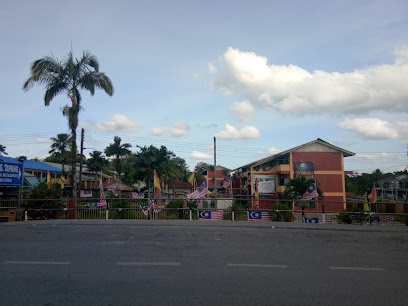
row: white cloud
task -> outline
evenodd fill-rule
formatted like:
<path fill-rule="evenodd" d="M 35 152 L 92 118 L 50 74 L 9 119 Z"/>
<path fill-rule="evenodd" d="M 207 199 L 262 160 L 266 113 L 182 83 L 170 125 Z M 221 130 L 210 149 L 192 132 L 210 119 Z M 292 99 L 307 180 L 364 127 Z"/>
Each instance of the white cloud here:
<path fill-rule="evenodd" d="M 268 153 L 272 155 L 278 154 L 278 153 L 282 152 L 282 150 L 275 148 L 272 147 L 268 149 Z"/>
<path fill-rule="evenodd" d="M 213 158 L 213 156 L 209 154 L 196 151 L 194 151 L 190 153 L 190 158 L 192 158 L 198 160 L 205 160 Z"/>
<path fill-rule="evenodd" d="M 238 130 L 233 126 L 227 123 L 225 125 L 225 129 L 217 133 L 215 136 L 220 139 L 248 139 L 259 138 L 260 134 L 259 130 L 255 127 L 251 126 L 245 126 L 240 130 Z"/>
<path fill-rule="evenodd" d="M 211 75 L 212 74 L 217 72 L 217 68 L 211 63 L 208 63 L 208 71 Z"/>
<path fill-rule="evenodd" d="M 40 144 L 43 143 L 51 143 L 51 140 L 48 138 L 37 138 L 36 137 L 35 142 Z"/>
<path fill-rule="evenodd" d="M 176 122 L 178 123 L 174 123 L 170 129 L 170 132 L 172 136 L 177 137 L 181 137 L 187 135 L 188 132 L 190 128 L 188 124 L 181 122 Z"/>
<path fill-rule="evenodd" d="M 160 136 L 166 132 L 167 130 L 167 128 L 153 128 L 152 131 L 154 136 Z"/>
<path fill-rule="evenodd" d="M 235 102 L 229 107 L 229 111 L 235 115 L 237 116 L 239 121 L 244 121 L 248 119 L 252 114 L 254 110 L 254 108 L 249 101 L 243 101 L 241 102 Z"/>
<path fill-rule="evenodd" d="M 341 128 L 351 130 L 359 134 L 365 138 L 370 139 L 396 139 L 401 138 L 402 134 L 398 131 L 403 131 L 404 125 L 402 122 L 394 124 L 375 118 L 355 118 L 357 119 L 346 120 L 337 124 Z M 406 128 L 408 123 L 405 123 L 405 128 Z"/>
<path fill-rule="evenodd" d="M 137 124 L 128 119 L 125 115 L 119 114 L 114 114 L 111 121 L 108 121 L 97 124 L 93 123 L 88 123 L 90 126 L 90 128 L 103 131 L 113 131 L 130 132 L 134 132 L 140 130 L 140 126 Z"/>
<path fill-rule="evenodd" d="M 187 135 L 187 134 L 190 129 L 189 125 L 185 123 L 181 122 L 177 122 L 172 125 L 173 126 L 167 127 L 160 127 L 154 128 L 153 127 L 152 132 L 154 136 L 160 136 L 169 131 L 172 136 L 175 137 L 181 137 Z"/>
<path fill-rule="evenodd" d="M 360 113 L 376 110 L 408 112 L 408 87 L 406 83 L 408 72 L 408 48 L 401 48 L 395 52 L 396 59 L 394 64 L 386 64 L 370 66 L 344 73 L 317 70 L 310 72 L 296 65 L 278 65 L 268 64 L 266 57 L 260 56 L 252 52 L 244 52 L 237 49 L 228 48 L 223 57 L 225 72 L 216 82 L 216 86 L 225 94 L 237 93 L 244 94 L 252 103 L 264 107 L 268 107 L 278 111 L 298 114 L 319 112 Z"/>

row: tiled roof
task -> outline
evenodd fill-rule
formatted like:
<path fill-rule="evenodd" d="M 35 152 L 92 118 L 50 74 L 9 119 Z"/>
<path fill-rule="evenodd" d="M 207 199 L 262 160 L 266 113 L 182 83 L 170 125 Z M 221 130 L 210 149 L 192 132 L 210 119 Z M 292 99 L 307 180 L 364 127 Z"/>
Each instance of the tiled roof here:
<path fill-rule="evenodd" d="M 171 181 L 173 182 L 169 182 L 168 186 L 170 187 L 168 188 L 192 188 L 192 184 L 186 182 L 178 181 Z"/>

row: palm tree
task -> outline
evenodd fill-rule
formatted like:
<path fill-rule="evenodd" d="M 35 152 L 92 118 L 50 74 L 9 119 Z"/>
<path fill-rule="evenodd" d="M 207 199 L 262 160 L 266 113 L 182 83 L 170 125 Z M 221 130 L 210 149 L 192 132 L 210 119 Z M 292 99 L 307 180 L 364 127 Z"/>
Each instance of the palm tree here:
<path fill-rule="evenodd" d="M 96 57 L 87 51 L 85 51 L 79 60 L 74 58 L 71 51 L 65 60 L 61 61 L 53 57 L 47 56 L 33 62 L 30 69 L 31 75 L 23 85 L 23 90 L 27 91 L 32 88 L 35 83 L 45 86 L 46 89 L 44 97 L 45 106 L 49 106 L 50 102 L 58 95 L 63 93 L 67 95 L 71 101 L 71 104 L 64 107 L 63 113 L 68 119 L 68 124 L 71 131 L 72 142 L 71 145 L 71 155 L 72 153 L 71 163 L 72 197 L 76 196 L 77 187 L 74 179 L 76 170 L 76 156 L 77 152 L 76 135 L 76 131 L 78 124 L 78 118 L 82 100 L 80 90 L 83 89 L 89 91 L 91 95 L 94 95 L 96 89 L 102 89 L 111 97 L 114 91 L 111 80 L 103 73 L 99 71 L 99 63 Z"/>
<path fill-rule="evenodd" d="M 8 155 L 5 150 L 6 150 L 6 147 L 2 145 L 0 145 L 0 156 L 3 154 Z"/>
<path fill-rule="evenodd" d="M 110 144 L 105 150 L 105 154 L 109 157 L 113 156 L 115 157 L 114 162 L 114 167 L 119 179 L 120 179 L 121 174 L 122 170 L 122 158 L 126 156 L 131 154 L 131 151 L 127 148 L 131 148 L 131 144 L 127 143 L 121 144 L 121 138 L 115 135 L 114 139 L 114 143 Z"/>
<path fill-rule="evenodd" d="M 60 157 L 60 160 L 62 164 L 62 175 L 66 176 L 65 175 L 65 166 L 64 168 L 67 158 L 67 149 L 71 147 L 72 138 L 71 138 L 69 134 L 61 133 L 62 134 L 57 134 L 57 138 L 53 137 L 51 139 L 52 143 L 51 145 L 51 149 L 49 153 Z"/>
<path fill-rule="evenodd" d="M 98 172 L 102 171 L 102 169 L 108 165 L 108 161 L 102 154 L 102 152 L 96 150 L 91 153 L 90 154 L 91 158 L 90 158 L 86 161 L 86 165 L 89 170 L 95 173 Z"/>

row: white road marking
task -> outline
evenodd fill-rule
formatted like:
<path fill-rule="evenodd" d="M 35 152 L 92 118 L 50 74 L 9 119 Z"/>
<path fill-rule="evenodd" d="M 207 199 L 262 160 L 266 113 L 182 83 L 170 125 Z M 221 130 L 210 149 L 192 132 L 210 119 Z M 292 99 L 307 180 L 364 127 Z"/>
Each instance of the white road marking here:
<path fill-rule="evenodd" d="M 62 262 L 44 261 L 5 261 L 4 264 L 18 264 L 35 265 L 68 265 L 72 263 L 70 262 Z"/>
<path fill-rule="evenodd" d="M 264 268 L 286 268 L 289 266 L 285 265 L 276 265 L 258 264 L 239 264 L 227 263 L 227 266 L 234 267 L 247 267 Z"/>
<path fill-rule="evenodd" d="M 171 262 L 117 262 L 116 265 L 121 265 L 130 266 L 134 265 L 135 266 L 177 266 L 181 265 L 181 263 Z"/>
<path fill-rule="evenodd" d="M 347 270 L 364 271 L 385 271 L 385 269 L 384 268 L 380 268 L 362 267 L 329 267 L 330 269 L 335 270 Z"/>

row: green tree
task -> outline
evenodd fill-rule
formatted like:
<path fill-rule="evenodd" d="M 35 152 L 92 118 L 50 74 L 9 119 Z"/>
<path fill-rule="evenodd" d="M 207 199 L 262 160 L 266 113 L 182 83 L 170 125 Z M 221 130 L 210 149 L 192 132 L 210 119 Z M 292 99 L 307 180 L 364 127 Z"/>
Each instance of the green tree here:
<path fill-rule="evenodd" d="M 53 57 L 47 56 L 36 60 L 31 64 L 30 71 L 30 76 L 23 85 L 23 90 L 27 91 L 33 87 L 35 83 L 45 86 L 46 89 L 44 97 L 45 106 L 49 106 L 50 102 L 59 94 L 66 94 L 72 103 L 63 109 L 63 114 L 67 117 L 72 139 L 71 148 L 72 159 L 71 164 L 72 196 L 76 197 L 77 185 L 74 179 L 76 170 L 76 160 L 77 146 L 76 141 L 79 112 L 81 109 L 82 95 L 80 90 L 84 90 L 89 91 L 92 96 L 95 94 L 95 89 L 103 89 L 109 96 L 113 95 L 114 89 L 111 80 L 104 73 L 99 71 L 99 63 L 96 57 L 86 50 L 80 59 L 74 59 L 71 51 L 65 60 L 61 61 Z"/>
<path fill-rule="evenodd" d="M 65 177 L 65 165 L 68 157 L 67 150 L 71 147 L 72 139 L 69 134 L 63 133 L 59 134 L 57 134 L 57 137 L 52 137 L 51 139 L 52 143 L 51 145 L 51 149 L 48 153 L 52 154 L 59 159 L 62 165 L 62 173 Z"/>
<path fill-rule="evenodd" d="M 131 152 L 129 149 L 132 145 L 128 143 L 121 143 L 121 138 L 117 136 L 114 137 L 114 142 L 108 146 L 105 150 L 105 154 L 109 157 L 113 156 L 114 158 L 113 163 L 115 171 L 116 171 L 119 178 L 120 179 L 122 172 L 122 159 L 127 156 L 131 154 Z"/>
<path fill-rule="evenodd" d="M 195 174 L 196 173 L 201 173 L 202 175 L 202 173 L 207 171 L 208 170 L 212 170 L 214 168 L 213 165 L 211 165 L 207 163 L 203 162 L 198 162 L 200 163 L 197 163 L 194 169 Z"/>
<path fill-rule="evenodd" d="M 175 174 L 171 173 L 171 168 L 177 163 L 175 162 L 171 165 L 171 159 L 175 158 L 175 154 L 167 149 L 164 145 L 159 148 L 152 146 L 139 147 L 140 151 L 130 157 L 127 163 L 125 177 L 128 183 L 133 183 L 139 180 L 145 182 L 149 188 L 152 186 L 154 170 L 156 170 L 160 180 L 167 181 Z"/>
<path fill-rule="evenodd" d="M 108 166 L 109 163 L 107 159 L 102 155 L 103 153 L 99 151 L 96 150 L 90 153 L 91 158 L 90 158 L 86 161 L 86 165 L 89 170 L 95 173 L 97 172 L 101 172 L 102 170 L 103 169 Z"/>
<path fill-rule="evenodd" d="M 0 156 L 3 154 L 8 155 L 8 153 L 6 153 L 6 147 L 2 145 L 0 145 Z"/>
<path fill-rule="evenodd" d="M 310 178 L 306 178 L 305 176 L 299 176 L 297 177 L 289 180 L 285 187 L 285 189 L 281 196 L 281 200 L 300 202 L 301 198 L 315 180 Z M 323 193 L 320 188 L 316 185 L 317 191 L 320 197 L 321 195 L 322 197 Z M 302 201 L 302 204 L 308 205 L 310 201 Z"/>

